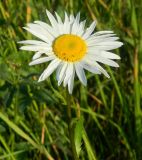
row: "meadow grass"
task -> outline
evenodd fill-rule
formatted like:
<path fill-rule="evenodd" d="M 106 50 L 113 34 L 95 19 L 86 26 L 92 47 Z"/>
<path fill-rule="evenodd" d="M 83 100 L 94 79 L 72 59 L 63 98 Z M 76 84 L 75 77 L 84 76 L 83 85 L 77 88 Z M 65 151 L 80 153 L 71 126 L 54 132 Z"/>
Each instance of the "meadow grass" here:
<path fill-rule="evenodd" d="M 122 58 L 119 62 L 120 68 L 114 69 L 106 67 L 111 77 L 110 80 L 103 76 L 99 76 L 87 73 L 88 85 L 84 88 L 76 78 L 73 94 L 70 98 L 72 110 L 74 130 L 74 137 L 77 153 L 81 160 L 142 160 L 142 110 L 140 102 L 142 99 L 142 34 L 142 0 L 41 0 L 1 0 L 0 3 L 0 160 L 42 160 L 46 159 L 53 160 L 68 160 L 72 159 L 71 149 L 69 143 L 67 118 L 67 106 L 66 91 L 62 86 L 58 87 L 55 79 L 55 75 L 51 76 L 48 80 L 42 83 L 37 82 L 39 76 L 46 65 L 40 65 L 32 67 L 28 66 L 33 53 L 19 50 L 19 46 L 18 41 L 32 38 L 31 34 L 27 33 L 22 29 L 28 22 L 32 22 L 36 20 L 42 20 L 48 22 L 45 12 L 46 8 L 52 12 L 57 11 L 62 18 L 64 17 L 64 11 L 75 14 L 80 11 L 82 20 L 86 18 L 89 25 L 92 20 L 97 20 L 98 24 L 96 30 L 112 30 L 120 37 L 120 41 L 124 42 L 124 46 L 115 51 Z"/>

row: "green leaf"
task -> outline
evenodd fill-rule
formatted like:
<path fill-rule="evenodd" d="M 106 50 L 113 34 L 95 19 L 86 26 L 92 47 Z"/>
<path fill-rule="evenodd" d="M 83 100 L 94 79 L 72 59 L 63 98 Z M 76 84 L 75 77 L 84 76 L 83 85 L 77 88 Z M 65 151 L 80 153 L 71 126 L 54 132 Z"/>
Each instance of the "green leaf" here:
<path fill-rule="evenodd" d="M 135 2 L 134 4 L 133 0 L 131 6 L 132 4 L 131 8 L 132 7 L 131 20 L 131 24 L 133 28 L 136 35 L 138 35 L 138 31 L 137 18 L 135 7 Z"/>
<path fill-rule="evenodd" d="M 83 133 L 83 138 L 85 145 L 88 155 L 88 159 L 91 160 L 97 160 L 96 156 L 91 146 L 88 138 L 86 132 L 84 128 Z"/>
<path fill-rule="evenodd" d="M 82 116 L 77 122 L 75 127 L 74 134 L 74 138 L 76 149 L 78 156 L 79 156 L 81 149 L 82 140 L 83 132 L 83 122 L 84 120 Z"/>

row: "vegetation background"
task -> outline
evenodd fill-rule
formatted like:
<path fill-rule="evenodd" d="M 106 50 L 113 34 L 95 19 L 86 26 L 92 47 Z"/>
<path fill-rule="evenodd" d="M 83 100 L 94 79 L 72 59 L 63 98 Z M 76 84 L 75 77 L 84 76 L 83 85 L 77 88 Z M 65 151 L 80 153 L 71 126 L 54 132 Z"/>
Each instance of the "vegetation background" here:
<path fill-rule="evenodd" d="M 106 67 L 112 78 L 108 79 L 103 76 L 99 76 L 87 73 L 88 83 L 87 87 L 83 87 L 77 79 L 75 83 L 73 95 L 71 100 L 73 111 L 73 117 L 77 117 L 78 120 L 75 119 L 75 143 L 81 160 L 141 160 L 142 154 L 142 109 L 140 103 L 142 99 L 142 64 L 142 0 L 0 0 L 0 160 L 42 160 L 46 159 L 53 160 L 67 160 L 72 159 L 68 136 L 67 114 L 66 105 L 66 92 L 62 86 L 58 87 L 54 76 L 42 83 L 37 83 L 37 80 L 45 65 L 32 66 L 34 67 L 27 66 L 33 53 L 19 50 L 20 45 L 16 43 L 21 40 L 32 38 L 31 34 L 29 34 L 21 28 L 27 23 L 36 20 L 48 21 L 45 11 L 47 9 L 54 13 L 56 10 L 63 19 L 65 11 L 75 14 L 80 11 L 82 19 L 87 19 L 87 24 L 90 24 L 92 20 L 97 20 L 98 24 L 96 30 L 113 30 L 125 45 L 115 52 L 120 55 L 121 59 L 119 62 L 120 68 L 116 69 Z"/>

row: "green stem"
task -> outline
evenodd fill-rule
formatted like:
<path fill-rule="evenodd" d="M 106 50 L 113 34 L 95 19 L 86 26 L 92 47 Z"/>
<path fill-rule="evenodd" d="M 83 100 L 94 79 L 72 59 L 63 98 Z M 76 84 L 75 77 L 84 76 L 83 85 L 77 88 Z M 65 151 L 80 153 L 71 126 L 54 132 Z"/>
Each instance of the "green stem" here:
<path fill-rule="evenodd" d="M 72 153 L 73 159 L 75 160 L 79 160 L 76 150 L 76 148 L 74 140 L 74 130 L 71 123 L 72 121 L 71 105 L 71 95 L 69 95 L 68 91 L 66 91 L 67 101 L 67 108 L 68 122 L 68 126 L 69 136 L 70 142 Z"/>

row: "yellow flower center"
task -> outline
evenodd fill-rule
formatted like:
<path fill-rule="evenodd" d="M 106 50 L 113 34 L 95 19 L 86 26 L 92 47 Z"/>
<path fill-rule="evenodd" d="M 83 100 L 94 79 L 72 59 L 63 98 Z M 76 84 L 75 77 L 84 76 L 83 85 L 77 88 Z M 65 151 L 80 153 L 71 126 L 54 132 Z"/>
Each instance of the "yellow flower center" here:
<path fill-rule="evenodd" d="M 78 36 L 77 35 L 65 34 L 63 35 L 62 35 L 55 39 L 54 43 L 53 44 L 53 50 L 56 56 L 60 59 L 65 60 L 63 61 L 73 62 L 78 61 L 83 58 L 86 53 L 87 47 L 85 41 Z"/>

